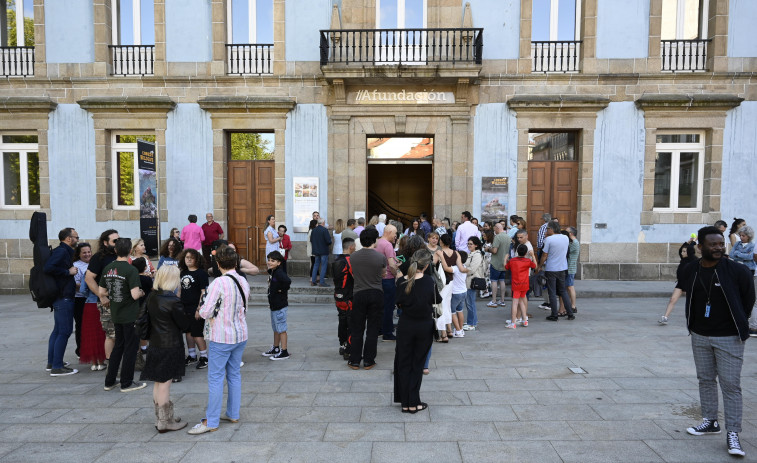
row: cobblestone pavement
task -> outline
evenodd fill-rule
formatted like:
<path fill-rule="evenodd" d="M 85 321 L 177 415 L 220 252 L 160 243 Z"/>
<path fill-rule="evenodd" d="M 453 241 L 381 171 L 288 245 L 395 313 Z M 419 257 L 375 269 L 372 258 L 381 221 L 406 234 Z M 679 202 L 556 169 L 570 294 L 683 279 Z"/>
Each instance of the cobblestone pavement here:
<path fill-rule="evenodd" d="M 244 356 L 241 423 L 223 423 L 217 432 L 192 437 L 184 431 L 160 434 L 155 431 L 150 387 L 136 392 L 103 391 L 104 372 L 92 372 L 83 365 L 78 375 L 54 378 L 45 372 L 47 338 L 52 327 L 52 317 L 48 310 L 37 310 L 26 296 L 1 296 L 0 303 L 4 332 L 0 357 L 0 462 L 72 461 L 293 462 L 527 462 L 728 462 L 725 435 L 690 437 L 684 428 L 700 421 L 696 378 L 681 301 L 668 326 L 658 326 L 657 319 L 664 309 L 666 299 L 579 299 L 576 321 L 545 322 L 546 312 L 531 304 L 532 320 L 528 328 L 503 329 L 510 310 L 489 309 L 479 300 L 479 330 L 445 344 L 434 343 L 430 375 L 424 378 L 421 395 L 431 408 L 415 415 L 403 414 L 392 401 L 392 364 L 394 343 L 379 342 L 378 367 L 369 371 L 348 369 L 337 353 L 335 306 L 295 304 L 289 310 L 289 361 L 272 362 L 259 355 L 272 341 L 268 309 L 252 305 L 247 313 L 251 336 Z M 749 461 L 757 461 L 757 365 L 753 340 L 747 343 L 743 374 L 744 420 L 741 438 Z M 191 369 L 183 382 L 171 386 L 177 413 L 192 425 L 203 417 L 207 396 L 205 371 Z M 76 368 L 72 335 L 66 357 Z M 586 374 L 574 374 L 567 367 L 582 367 Z"/>

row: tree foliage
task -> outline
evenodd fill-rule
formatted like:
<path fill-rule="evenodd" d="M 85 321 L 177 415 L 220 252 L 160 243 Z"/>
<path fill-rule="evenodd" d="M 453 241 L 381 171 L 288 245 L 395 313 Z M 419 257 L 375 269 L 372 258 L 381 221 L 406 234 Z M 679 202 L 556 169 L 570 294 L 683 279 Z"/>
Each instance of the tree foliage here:
<path fill-rule="evenodd" d="M 272 160 L 274 157 L 274 133 L 240 133 L 231 133 L 231 160 Z"/>
<path fill-rule="evenodd" d="M 24 17 L 24 44 L 20 45 L 17 44 L 17 32 L 16 15 L 15 0 L 7 0 L 7 7 L 7 46 L 35 46 L 34 33 L 34 19 L 29 17 Z M 21 2 L 21 10 L 23 15 L 23 2 Z"/>

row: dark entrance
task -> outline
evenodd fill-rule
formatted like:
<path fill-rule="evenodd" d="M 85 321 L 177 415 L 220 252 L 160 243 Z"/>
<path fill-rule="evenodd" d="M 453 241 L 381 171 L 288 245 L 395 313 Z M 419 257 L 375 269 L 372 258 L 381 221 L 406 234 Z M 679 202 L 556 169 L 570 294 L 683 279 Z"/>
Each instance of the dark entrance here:
<path fill-rule="evenodd" d="M 431 216 L 433 215 L 433 164 L 433 137 L 368 137 L 367 142 L 367 187 L 367 220 L 374 215 L 386 214 L 389 219 L 402 221 L 405 228 L 423 212 Z"/>

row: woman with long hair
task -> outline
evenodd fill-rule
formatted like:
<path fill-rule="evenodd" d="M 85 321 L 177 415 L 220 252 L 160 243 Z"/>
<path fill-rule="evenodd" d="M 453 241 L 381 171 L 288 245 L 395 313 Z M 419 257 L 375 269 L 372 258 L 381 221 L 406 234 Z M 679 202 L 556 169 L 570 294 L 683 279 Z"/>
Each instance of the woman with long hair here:
<path fill-rule="evenodd" d="M 217 278 L 210 284 L 204 304 L 197 311 L 195 316 L 206 319 L 205 338 L 209 343 L 208 374 L 208 404 L 205 417 L 201 422 L 189 430 L 189 434 L 201 434 L 217 430 L 220 420 L 237 423 L 240 417 L 241 395 L 241 374 L 240 370 L 242 357 L 248 338 L 246 315 L 246 308 L 250 290 L 248 282 L 235 271 L 239 258 L 235 251 L 227 246 L 221 246 L 216 251 L 216 259 L 222 276 Z M 222 401 L 224 392 L 224 379 L 226 380 L 228 393 L 225 414 L 221 416 Z"/>
<path fill-rule="evenodd" d="M 396 293 L 396 304 L 402 311 L 398 322 L 394 364 L 394 401 L 401 404 L 402 412 L 413 414 L 428 408 L 428 404 L 421 402 L 419 394 L 422 380 L 424 362 L 433 341 L 435 326 L 432 316 L 433 304 L 441 302 L 441 297 L 436 289 L 433 277 L 424 274 L 432 264 L 433 257 L 429 249 L 421 248 L 413 254 L 406 276 L 400 279 Z"/>
<path fill-rule="evenodd" d="M 733 222 L 729 231 L 729 236 L 728 236 L 730 243 L 731 249 L 736 246 L 736 244 L 740 241 L 739 230 L 746 225 L 746 221 L 742 218 L 734 218 Z"/>
<path fill-rule="evenodd" d="M 274 251 L 279 252 L 280 243 L 281 239 L 275 226 L 275 219 L 274 215 L 268 215 L 266 219 L 264 234 L 265 241 L 266 245 L 265 250 L 265 254 L 268 255 L 269 253 Z"/>
<path fill-rule="evenodd" d="M 160 269 L 164 265 L 178 265 L 178 257 L 182 250 L 181 243 L 176 239 L 170 236 L 163 244 L 160 249 L 159 254 L 160 256 L 157 269 Z"/>
<path fill-rule="evenodd" d="M 187 426 L 187 422 L 182 422 L 174 416 L 173 404 L 170 399 L 170 387 L 173 379 L 185 375 L 183 332 L 189 327 L 189 319 L 185 316 L 182 303 L 176 293 L 180 285 L 180 273 L 177 266 L 167 265 L 159 268 L 154 281 L 153 290 L 147 298 L 143 309 L 149 314 L 150 326 L 149 343 L 145 365 L 140 376 L 140 381 L 154 381 L 153 398 L 156 417 L 156 427 L 160 433 L 179 430 Z"/>
<path fill-rule="evenodd" d="M 412 222 L 410 226 L 406 230 L 405 228 L 404 234 L 408 236 L 413 236 L 418 235 L 425 239 L 423 231 L 420 226 L 420 220 L 416 218 Z"/>
<path fill-rule="evenodd" d="M 336 222 L 334 226 L 332 244 L 333 242 L 332 253 L 337 256 L 343 253 L 342 238 L 342 233 L 345 229 L 345 225 L 344 220 L 340 218 Z"/>
<path fill-rule="evenodd" d="M 80 342 L 77 353 L 81 364 L 92 364 L 91 371 L 102 371 L 106 369 L 106 354 L 105 345 L 106 337 L 102 325 L 98 305 L 82 276 L 78 293 L 84 297 L 84 303 L 82 308 Z M 78 269 L 84 265 L 84 259 L 88 263 L 92 257 L 90 243 L 79 243 L 76 251 L 74 264 Z"/>
<path fill-rule="evenodd" d="M 133 242 L 132 249 L 130 253 L 129 263 L 133 263 L 136 259 L 144 259 L 146 266 L 145 270 L 143 274 L 152 278 L 154 278 L 156 270 L 146 253 L 146 249 L 145 244 L 143 239 L 138 239 Z"/>
<path fill-rule="evenodd" d="M 196 363 L 196 369 L 206 368 L 208 363 L 207 352 L 207 345 L 204 338 L 204 321 L 200 319 L 195 319 L 194 315 L 200 304 L 209 284 L 208 274 L 204 269 L 204 258 L 200 252 L 192 248 L 186 248 L 179 257 L 179 262 L 181 289 L 180 298 L 183 305 L 185 314 L 191 322 L 186 332 L 187 354 L 185 361 L 186 366 Z"/>
<path fill-rule="evenodd" d="M 91 245 L 86 242 L 79 242 L 75 250 L 73 264 L 77 271 L 76 275 L 74 275 L 75 282 L 74 313 L 75 329 L 76 355 L 80 356 L 82 324 L 85 304 L 89 290 L 84 279 L 92 254 Z"/>
<path fill-rule="evenodd" d="M 464 331 L 472 330 L 476 330 L 478 318 L 477 320 L 476 296 L 477 290 L 471 289 L 472 278 L 484 278 L 484 259 L 481 240 L 477 236 L 473 236 L 468 239 L 467 245 L 469 253 L 469 257 L 465 265 L 467 269 L 466 285 L 467 291 L 466 295 L 467 321 L 463 328 Z"/>
<path fill-rule="evenodd" d="M 372 226 L 376 227 L 378 225 L 379 221 L 379 216 L 377 215 L 373 215 L 370 219 L 368 224 L 366 225 L 368 226 Z"/>

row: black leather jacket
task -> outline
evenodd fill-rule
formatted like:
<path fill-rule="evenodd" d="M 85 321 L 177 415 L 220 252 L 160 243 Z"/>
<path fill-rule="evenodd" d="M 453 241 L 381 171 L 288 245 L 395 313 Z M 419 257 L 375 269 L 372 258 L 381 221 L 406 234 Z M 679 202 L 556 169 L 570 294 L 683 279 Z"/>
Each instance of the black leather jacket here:
<path fill-rule="evenodd" d="M 148 297 L 146 303 L 150 318 L 151 331 L 150 340 L 150 346 L 160 348 L 167 348 L 183 346 L 183 333 L 189 328 L 191 320 L 184 314 L 183 305 L 178 297 L 172 291 L 152 291 Z"/>

